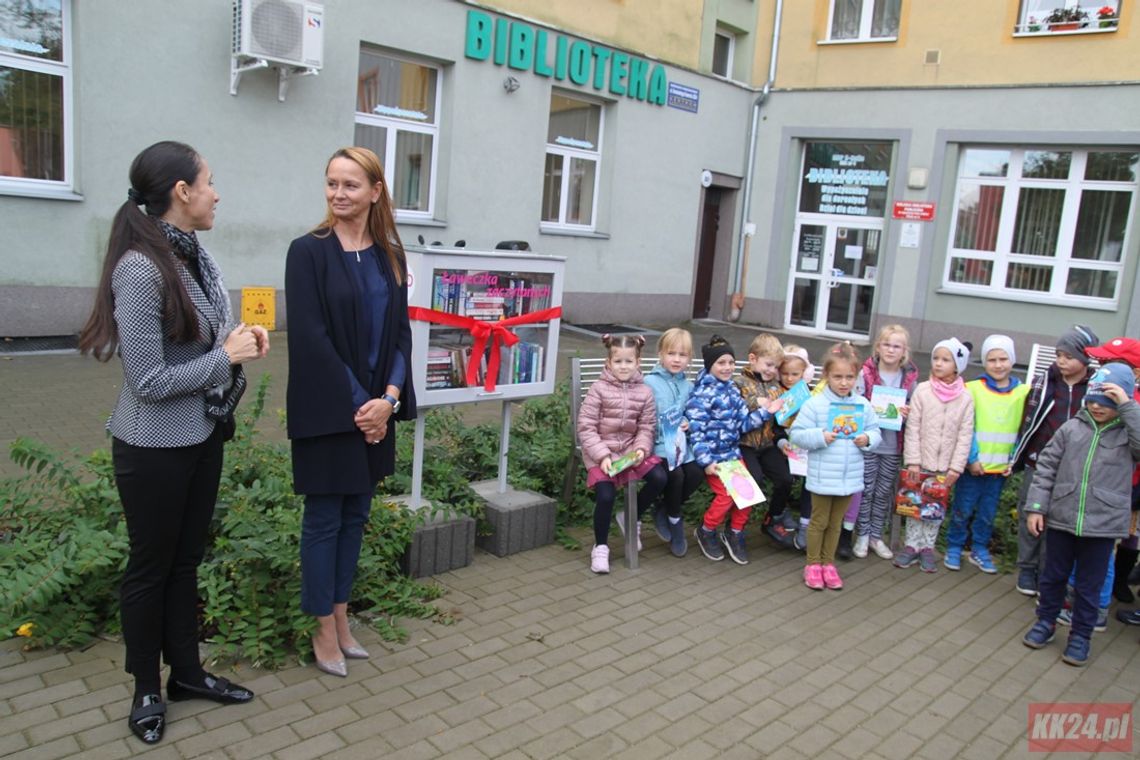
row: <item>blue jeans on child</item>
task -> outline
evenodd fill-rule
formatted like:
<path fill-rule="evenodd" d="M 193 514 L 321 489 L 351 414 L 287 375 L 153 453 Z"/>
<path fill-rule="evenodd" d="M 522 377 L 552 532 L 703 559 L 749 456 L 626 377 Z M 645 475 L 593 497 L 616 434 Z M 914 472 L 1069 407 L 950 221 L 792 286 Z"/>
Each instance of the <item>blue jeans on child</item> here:
<path fill-rule="evenodd" d="M 972 548 L 988 551 L 1001 490 L 1005 484 L 1007 478 L 1001 475 L 991 475 L 975 476 L 967 472 L 962 474 L 956 484 L 953 504 L 950 512 L 947 539 L 948 548 L 962 549 L 967 541 L 969 520 L 973 517 L 972 534 Z"/>
<path fill-rule="evenodd" d="M 303 612 L 316 616 L 332 615 L 334 604 L 348 602 L 362 543 L 363 530 L 369 516 L 372 493 L 348 495 L 306 495 L 302 521 L 300 550 L 302 586 L 301 593 L 301 608 Z"/>
<path fill-rule="evenodd" d="M 1045 565 L 1039 584 L 1040 597 L 1037 609 L 1037 618 L 1051 625 L 1054 624 L 1064 602 L 1066 581 L 1073 574 L 1074 599 L 1072 608 L 1071 633 L 1087 638 L 1091 637 L 1098 613 L 1098 606 L 1115 539 L 1082 537 L 1054 529 L 1047 529 Z"/>
<path fill-rule="evenodd" d="M 1101 609 L 1105 609 L 1110 606 L 1115 576 L 1115 562 L 1110 554 L 1105 580 L 1100 592 L 1099 601 L 1099 605 Z M 1075 567 L 1069 577 L 1068 585 L 1074 588 L 1076 581 L 1076 572 Z"/>

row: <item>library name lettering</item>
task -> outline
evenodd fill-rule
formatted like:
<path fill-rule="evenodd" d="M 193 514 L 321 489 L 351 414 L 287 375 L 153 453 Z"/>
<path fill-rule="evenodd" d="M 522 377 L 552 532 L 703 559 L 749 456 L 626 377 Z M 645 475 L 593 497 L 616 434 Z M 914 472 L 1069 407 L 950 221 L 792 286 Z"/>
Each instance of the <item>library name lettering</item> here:
<path fill-rule="evenodd" d="M 537 285 L 530 287 L 511 286 L 499 287 L 499 276 L 495 274 L 483 273 L 466 274 L 462 273 L 444 273 L 439 277 L 444 285 L 476 285 L 486 288 L 481 292 L 486 297 L 521 298 L 548 298 L 551 293 L 551 287 L 547 285 Z"/>
<path fill-rule="evenodd" d="M 885 188 L 888 183 L 888 172 L 881 170 L 849 168 L 811 167 L 808 172 L 806 179 L 809 184 L 820 185 L 820 191 L 818 212 L 854 215 L 868 215 L 868 199 L 872 188 Z M 833 158 L 852 159 L 862 159 L 862 156 L 846 157 L 833 157 Z M 837 161 L 842 166 L 846 165 L 846 161 Z"/>

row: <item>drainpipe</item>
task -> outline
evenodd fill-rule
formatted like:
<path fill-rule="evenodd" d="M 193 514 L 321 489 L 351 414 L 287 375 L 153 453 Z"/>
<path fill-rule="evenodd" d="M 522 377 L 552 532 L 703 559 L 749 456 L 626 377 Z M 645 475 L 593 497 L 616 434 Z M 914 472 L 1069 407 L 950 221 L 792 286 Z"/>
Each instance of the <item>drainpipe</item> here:
<path fill-rule="evenodd" d="M 778 48 L 783 6 L 783 0 L 776 0 L 768 77 L 752 106 L 748 153 L 744 179 L 743 210 L 734 276 L 734 293 L 743 294 L 743 281 L 744 253 L 746 245 L 746 231 L 750 223 L 752 186 L 755 166 L 757 137 L 762 107 L 769 95 L 774 83 L 778 58 Z M 741 314 L 741 310 L 733 309 L 729 316 L 732 321 L 738 320 Z"/>

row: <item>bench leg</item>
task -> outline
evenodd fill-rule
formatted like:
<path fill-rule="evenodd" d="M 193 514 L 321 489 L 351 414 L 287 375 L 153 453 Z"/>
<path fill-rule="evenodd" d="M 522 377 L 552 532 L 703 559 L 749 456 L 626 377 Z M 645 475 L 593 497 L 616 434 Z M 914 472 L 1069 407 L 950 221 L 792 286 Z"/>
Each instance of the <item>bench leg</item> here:
<path fill-rule="evenodd" d="M 898 512 L 892 509 L 891 520 L 891 540 L 889 545 L 893 553 L 898 553 L 902 547 L 900 540 L 902 532 L 902 519 Z"/>
<path fill-rule="evenodd" d="M 637 547 L 637 529 L 638 525 L 637 506 L 637 480 L 627 484 L 625 488 L 626 494 L 626 505 L 624 517 L 626 529 L 625 534 L 625 565 L 632 570 L 638 569 L 639 563 Z"/>

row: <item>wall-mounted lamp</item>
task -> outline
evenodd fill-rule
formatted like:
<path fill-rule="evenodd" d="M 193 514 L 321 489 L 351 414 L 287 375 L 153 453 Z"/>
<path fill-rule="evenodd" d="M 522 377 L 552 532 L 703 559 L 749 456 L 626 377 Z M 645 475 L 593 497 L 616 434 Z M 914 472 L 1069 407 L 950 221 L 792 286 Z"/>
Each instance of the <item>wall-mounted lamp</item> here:
<path fill-rule="evenodd" d="M 520 82 L 515 76 L 508 76 L 503 82 L 504 90 L 509 94 L 517 91 L 520 87 Z"/>

